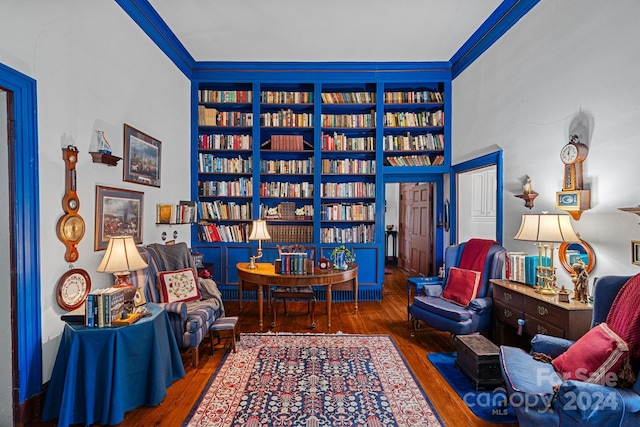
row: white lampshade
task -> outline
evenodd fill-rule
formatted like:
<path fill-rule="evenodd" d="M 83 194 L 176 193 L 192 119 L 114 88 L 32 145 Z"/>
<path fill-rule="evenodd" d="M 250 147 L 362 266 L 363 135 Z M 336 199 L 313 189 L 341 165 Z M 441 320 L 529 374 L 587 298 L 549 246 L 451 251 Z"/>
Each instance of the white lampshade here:
<path fill-rule="evenodd" d="M 118 236 L 110 238 L 107 249 L 101 262 L 96 271 L 99 272 L 111 273 L 136 271 L 147 267 L 149 265 L 142 259 L 132 236 Z"/>
<path fill-rule="evenodd" d="M 515 240 L 558 243 L 569 242 L 580 242 L 580 239 L 574 230 L 569 215 L 549 214 L 523 214 L 520 229 L 514 237 Z"/>
<path fill-rule="evenodd" d="M 248 239 L 251 240 L 267 240 L 272 239 L 267 229 L 265 220 L 254 220 L 252 225 L 252 229 L 250 235 Z"/>

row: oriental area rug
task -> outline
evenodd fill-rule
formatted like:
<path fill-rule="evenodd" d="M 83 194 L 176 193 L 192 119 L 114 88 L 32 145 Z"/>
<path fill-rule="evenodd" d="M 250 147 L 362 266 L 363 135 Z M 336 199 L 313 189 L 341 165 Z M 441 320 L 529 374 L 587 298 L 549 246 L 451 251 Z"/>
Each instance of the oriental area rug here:
<path fill-rule="evenodd" d="M 368 427 L 399 426 L 414 427 L 441 426 L 442 422 L 413 376 L 391 337 L 385 335 L 313 334 L 242 334 L 235 353 L 228 353 L 182 426 L 247 426 L 251 427 L 266 426 L 363 426 Z"/>

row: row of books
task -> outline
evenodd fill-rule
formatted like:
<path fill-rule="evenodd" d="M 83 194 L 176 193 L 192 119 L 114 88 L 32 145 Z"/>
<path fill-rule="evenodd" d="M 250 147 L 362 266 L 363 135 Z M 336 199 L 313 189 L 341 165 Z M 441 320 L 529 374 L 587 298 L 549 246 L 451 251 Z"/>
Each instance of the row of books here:
<path fill-rule="evenodd" d="M 362 203 L 356 203 L 352 204 L 346 203 L 337 203 L 333 204 L 322 204 L 320 213 L 322 221 L 371 221 L 375 220 L 375 203 L 366 204 Z"/>
<path fill-rule="evenodd" d="M 313 174 L 313 157 L 306 159 L 292 159 L 286 160 L 282 159 L 278 160 L 260 160 L 260 172 L 264 174 Z"/>
<path fill-rule="evenodd" d="M 270 112 L 260 114 L 260 125 L 264 127 L 311 127 L 313 124 L 313 113 L 298 113 L 290 109 L 286 110 L 281 110 L 277 112 L 269 113 Z"/>
<path fill-rule="evenodd" d="M 260 102 L 266 104 L 304 104 L 313 103 L 314 95 L 312 91 L 261 91 L 260 98 Z"/>
<path fill-rule="evenodd" d="M 238 134 L 200 134 L 198 137 L 198 148 L 202 150 L 250 150 L 252 147 L 252 138 L 250 135 Z"/>
<path fill-rule="evenodd" d="M 385 158 L 385 165 L 390 166 L 438 166 L 444 163 L 444 155 L 437 155 L 432 158 L 431 156 L 427 155 L 407 155 L 405 156 L 390 156 Z"/>
<path fill-rule="evenodd" d="M 199 153 L 198 158 L 198 167 L 199 173 L 244 173 L 248 174 L 252 172 L 253 161 L 251 156 L 244 158 L 240 156 L 229 158 L 216 156 L 210 153 Z"/>
<path fill-rule="evenodd" d="M 251 220 L 252 206 L 252 202 L 238 203 L 231 201 L 227 203 L 218 200 L 210 202 L 204 201 L 198 202 L 197 206 L 200 218 L 203 220 L 213 221 L 220 220 Z"/>
<path fill-rule="evenodd" d="M 303 151 L 305 148 L 305 143 L 303 135 L 271 135 L 270 139 L 268 142 L 271 150 L 278 151 Z M 308 148 L 312 148 L 311 144 L 307 144 Z"/>
<path fill-rule="evenodd" d="M 309 243 L 313 242 L 313 226 L 307 225 L 285 225 L 269 224 L 268 229 L 271 237 L 270 242 L 273 243 L 288 243 L 292 242 L 299 243 Z"/>
<path fill-rule="evenodd" d="M 369 127 L 375 127 L 376 115 L 375 110 L 371 110 L 371 113 L 357 114 L 321 114 L 321 126 L 326 127 L 362 128 Z"/>
<path fill-rule="evenodd" d="M 326 104 L 360 104 L 375 103 L 376 97 L 375 92 L 322 92 L 321 95 L 322 102 Z"/>
<path fill-rule="evenodd" d="M 323 243 L 371 243 L 375 242 L 375 227 L 372 225 L 359 224 L 348 228 L 330 227 L 323 227 L 320 231 L 320 241 Z"/>
<path fill-rule="evenodd" d="M 542 265 L 540 262 L 540 256 L 530 255 L 524 252 L 508 252 L 506 256 L 505 267 L 505 276 L 507 280 L 524 283 L 534 287 L 537 283 L 537 267 L 541 265 L 545 267 L 550 267 L 550 257 L 542 257 Z"/>
<path fill-rule="evenodd" d="M 178 205 L 168 204 L 156 204 L 156 224 L 185 224 L 197 222 L 197 211 L 196 202 L 192 201 L 180 201 Z"/>
<path fill-rule="evenodd" d="M 313 187 L 312 183 L 306 182 L 297 183 L 289 182 L 262 182 L 260 185 L 260 197 L 278 197 L 313 198 Z"/>
<path fill-rule="evenodd" d="M 427 127 L 444 126 L 444 112 L 440 110 L 433 112 L 428 111 L 414 112 L 387 112 L 384 116 L 384 127 Z"/>
<path fill-rule="evenodd" d="M 252 102 L 252 90 L 198 90 L 198 101 L 206 103 L 248 103 Z"/>
<path fill-rule="evenodd" d="M 384 102 L 388 104 L 407 103 L 443 103 L 443 92 L 424 90 L 422 91 L 385 91 L 384 96 Z"/>
<path fill-rule="evenodd" d="M 386 135 L 383 139 L 383 144 L 384 150 L 389 150 L 393 151 L 402 150 L 442 150 L 444 147 L 444 134 L 434 134 L 430 133 L 419 135 L 411 135 L 411 133 L 407 133 L 406 135 Z"/>
<path fill-rule="evenodd" d="M 199 223 L 199 240 L 207 242 L 247 242 L 250 230 L 250 224 L 248 223 L 227 225 L 222 224 L 204 223 Z"/>
<path fill-rule="evenodd" d="M 371 136 L 365 137 L 348 137 L 344 134 L 339 134 L 336 132 L 329 134 L 322 132 L 321 139 L 321 147 L 322 151 L 375 151 L 375 137 Z"/>
<path fill-rule="evenodd" d="M 214 126 L 237 127 L 249 127 L 253 126 L 253 113 L 249 112 L 233 111 L 220 111 L 214 108 L 208 108 L 202 105 L 198 105 L 198 126 Z"/>
<path fill-rule="evenodd" d="M 376 196 L 375 191 L 375 183 L 357 182 L 339 183 L 331 182 L 321 183 L 321 197 L 332 198 L 373 198 Z"/>
<path fill-rule="evenodd" d="M 115 326 L 113 322 L 120 318 L 124 309 L 124 298 L 125 288 L 120 288 L 111 287 L 109 288 L 95 290 L 88 294 L 85 303 L 85 326 L 90 327 L 104 327 Z"/>
<path fill-rule="evenodd" d="M 239 179 L 228 181 L 198 181 L 198 196 L 213 196 L 226 197 L 230 196 L 237 197 L 252 197 L 252 178 L 237 178 Z"/>
<path fill-rule="evenodd" d="M 351 159 L 348 158 L 344 159 L 322 159 L 322 174 L 375 174 L 375 160 L 369 160 Z"/>
<path fill-rule="evenodd" d="M 280 258 L 275 260 L 274 264 L 276 273 L 284 275 L 298 275 L 312 273 L 313 265 L 309 266 L 308 253 L 300 252 L 302 253 L 281 253 Z M 309 271 L 309 267 L 311 267 L 311 271 Z"/>

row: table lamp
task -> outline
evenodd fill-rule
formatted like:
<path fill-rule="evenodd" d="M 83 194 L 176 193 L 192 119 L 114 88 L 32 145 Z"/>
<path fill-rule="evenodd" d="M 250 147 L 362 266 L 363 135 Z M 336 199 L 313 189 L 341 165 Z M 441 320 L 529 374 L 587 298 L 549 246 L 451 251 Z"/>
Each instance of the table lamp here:
<path fill-rule="evenodd" d="M 533 241 L 538 243 L 539 259 L 538 266 L 536 270 L 536 292 L 543 294 L 553 294 L 557 293 L 556 282 L 556 270 L 554 267 L 554 243 L 576 242 L 580 242 L 580 238 L 573 229 L 569 215 L 549 214 L 523 214 L 520 229 L 514 237 L 515 240 Z M 550 261 L 548 266 L 544 266 L 543 257 L 548 257 Z"/>
<path fill-rule="evenodd" d="M 113 273 L 115 277 L 114 287 L 125 288 L 125 292 L 124 299 L 126 304 L 133 301 L 136 289 L 129 281 L 129 276 L 130 272 L 140 270 L 149 266 L 142 258 L 132 236 L 116 236 L 110 238 L 107 249 L 101 262 L 96 271 L 106 273 Z"/>
<path fill-rule="evenodd" d="M 250 262 L 247 266 L 247 268 L 252 269 L 257 269 L 257 265 L 255 264 L 255 260 L 261 258 L 263 254 L 261 246 L 261 241 L 272 239 L 267 229 L 265 220 L 254 220 L 252 226 L 252 230 L 248 239 L 251 240 L 258 240 L 258 247 L 256 256 L 251 256 Z"/>

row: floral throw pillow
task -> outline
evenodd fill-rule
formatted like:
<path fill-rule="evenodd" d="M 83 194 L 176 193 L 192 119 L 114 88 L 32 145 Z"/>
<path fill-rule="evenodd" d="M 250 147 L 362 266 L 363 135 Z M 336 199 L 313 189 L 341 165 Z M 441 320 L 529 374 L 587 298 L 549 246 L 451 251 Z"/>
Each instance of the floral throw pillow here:
<path fill-rule="evenodd" d="M 195 273 L 193 269 L 188 268 L 174 271 L 167 271 L 158 273 L 158 279 L 160 283 L 160 289 L 163 302 L 167 303 L 174 302 L 186 302 L 200 299 L 201 295 L 199 290 Z"/>

